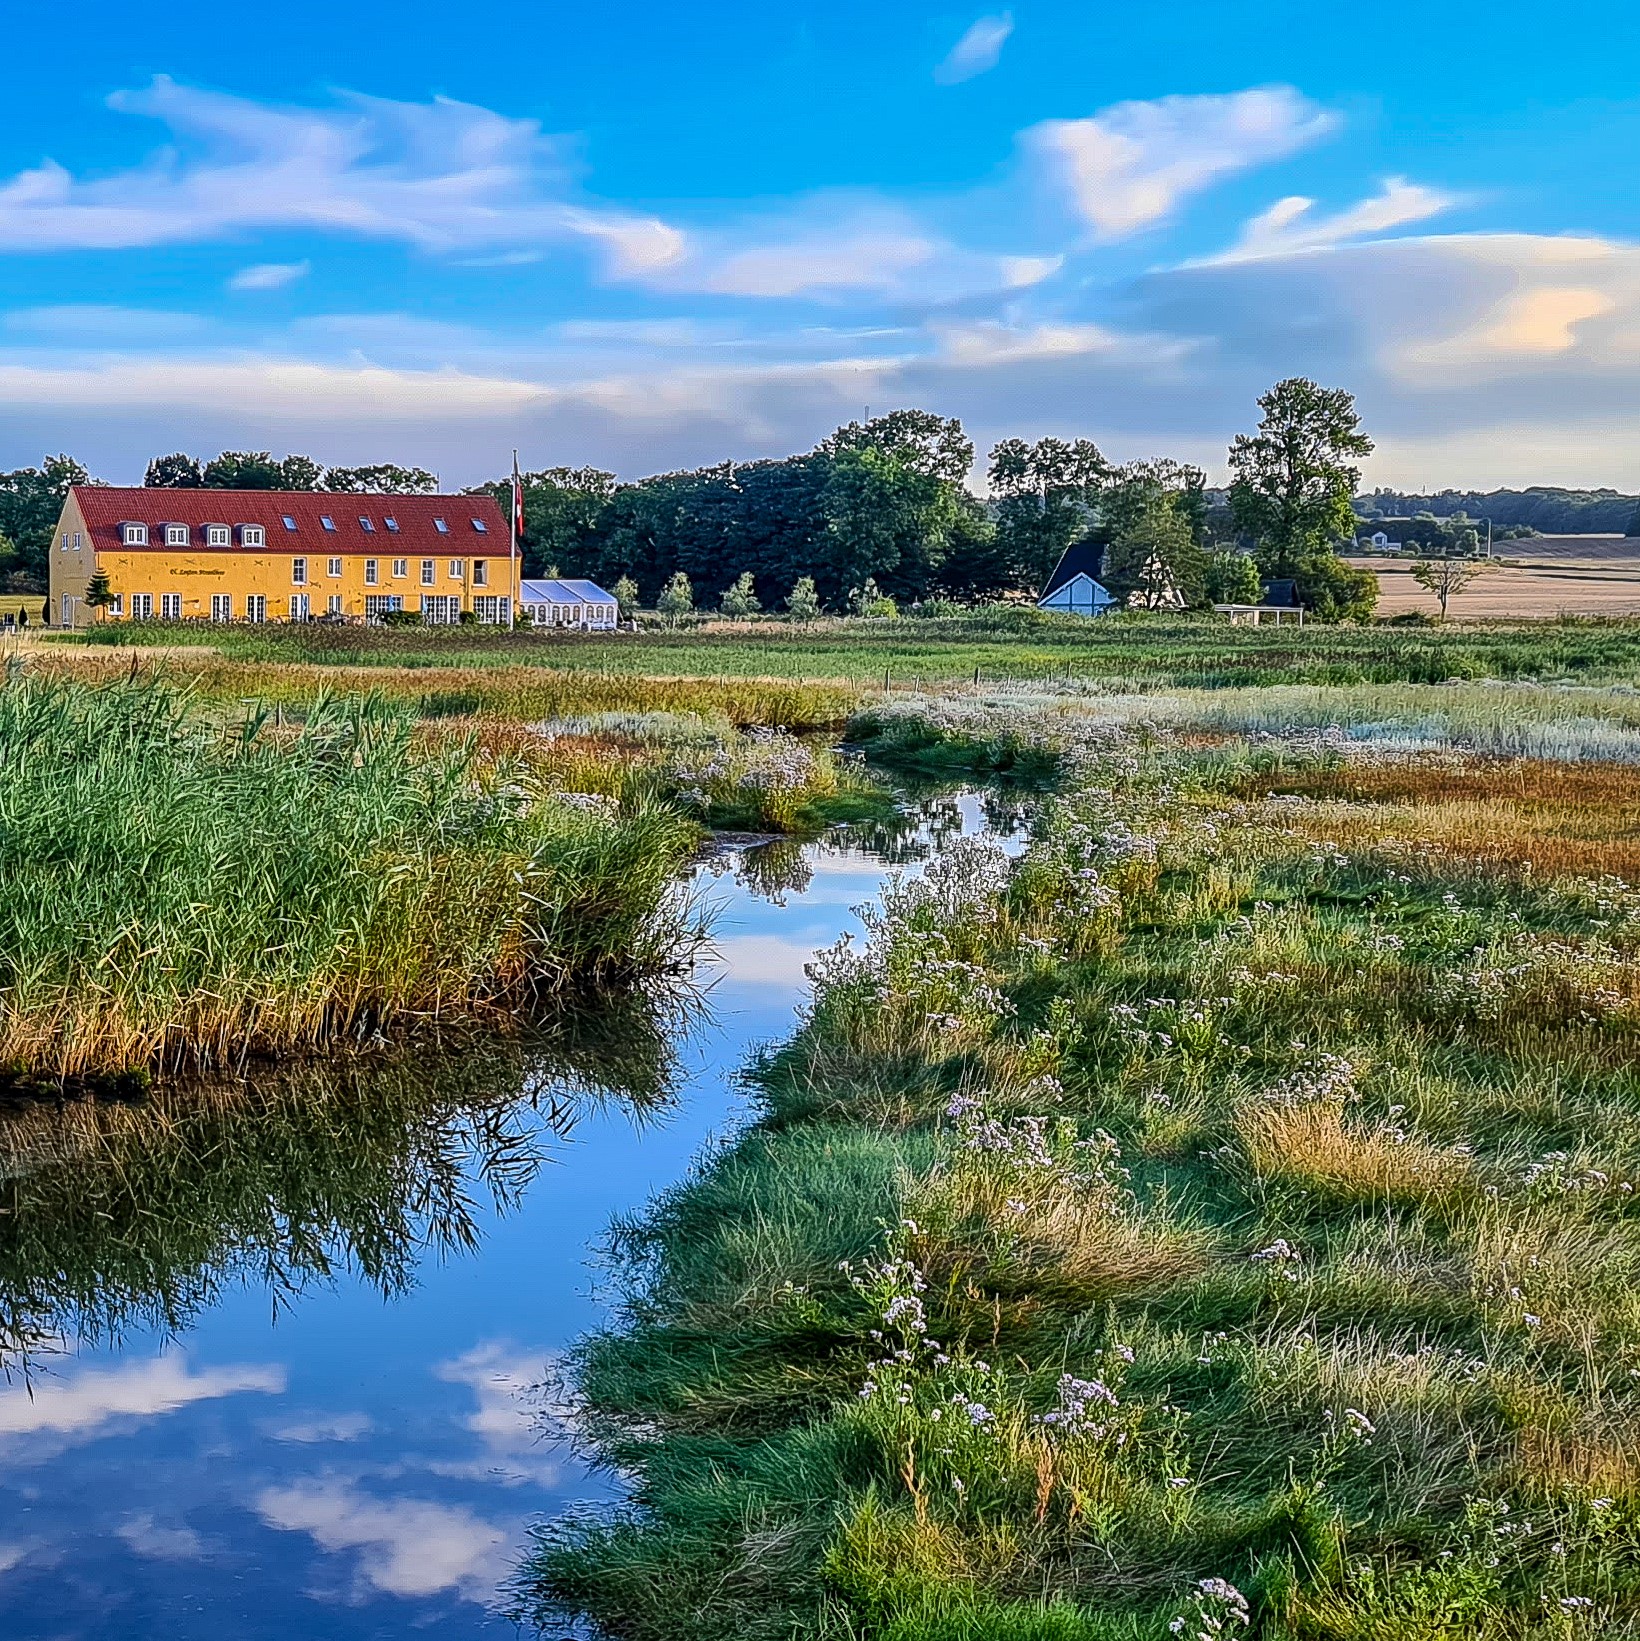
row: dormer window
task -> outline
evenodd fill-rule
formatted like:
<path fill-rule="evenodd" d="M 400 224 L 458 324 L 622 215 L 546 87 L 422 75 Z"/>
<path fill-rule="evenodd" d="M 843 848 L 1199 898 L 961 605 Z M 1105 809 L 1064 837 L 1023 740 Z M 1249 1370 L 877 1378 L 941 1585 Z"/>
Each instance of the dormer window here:
<path fill-rule="evenodd" d="M 229 526 L 225 524 L 209 524 L 205 528 L 206 545 L 212 547 L 228 547 L 231 542 L 231 534 Z"/>
<path fill-rule="evenodd" d="M 359 520 L 362 530 L 369 533 L 374 533 L 374 525 L 371 519 L 366 516 L 360 516 Z"/>
<path fill-rule="evenodd" d="M 383 519 L 387 530 L 392 533 L 399 533 L 399 522 L 393 517 L 389 516 Z"/>
<path fill-rule="evenodd" d="M 295 519 L 292 515 L 286 514 L 281 516 L 283 524 L 287 532 L 295 533 L 297 530 L 297 523 Z"/>
<path fill-rule="evenodd" d="M 442 534 L 449 534 L 449 528 L 445 519 L 441 517 L 435 517 L 433 522 L 437 531 Z"/>
<path fill-rule="evenodd" d="M 487 533 L 487 526 L 484 520 L 474 517 L 471 521 L 475 531 L 479 533 Z"/>
<path fill-rule="evenodd" d="M 189 530 L 186 525 L 169 523 L 164 526 L 164 542 L 166 546 L 187 546 L 189 542 Z"/>
<path fill-rule="evenodd" d="M 265 546 L 265 531 L 263 526 L 254 524 L 240 524 L 239 529 L 241 546 L 249 548 Z"/>
<path fill-rule="evenodd" d="M 326 531 L 333 532 L 337 531 L 337 526 L 332 516 L 328 515 L 321 515 L 321 522 L 322 526 Z"/>
<path fill-rule="evenodd" d="M 146 546 L 148 542 L 148 528 L 145 524 L 130 522 L 121 525 L 121 534 L 122 544 L 128 546 Z"/>

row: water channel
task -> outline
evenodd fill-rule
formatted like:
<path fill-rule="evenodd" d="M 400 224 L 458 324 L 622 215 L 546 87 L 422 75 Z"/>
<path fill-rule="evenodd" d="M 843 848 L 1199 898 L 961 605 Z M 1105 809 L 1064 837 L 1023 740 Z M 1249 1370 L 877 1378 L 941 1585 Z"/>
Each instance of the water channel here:
<path fill-rule="evenodd" d="M 0 1114 L 0 1513 L 0 1635 L 8 1641 L 378 1641 L 430 1632 L 445 1641 L 516 1635 L 498 1596 L 534 1521 L 611 1496 L 615 1485 L 542 1436 L 539 1386 L 567 1345 L 604 1315 L 595 1251 L 610 1221 L 681 1178 L 714 1138 L 731 1134 L 745 1111 L 735 1074 L 757 1047 L 788 1035 L 805 993 L 804 963 L 848 928 L 892 868 L 912 869 L 952 835 L 1010 831 L 1008 807 L 972 793 L 908 804 L 903 824 L 727 852 L 697 868 L 692 887 L 714 909 L 714 941 L 693 976 L 701 1002 L 625 1003 L 541 1038 L 392 1051 L 266 1073 L 249 1089 L 172 1094 L 130 1107 L 41 1106 Z"/>

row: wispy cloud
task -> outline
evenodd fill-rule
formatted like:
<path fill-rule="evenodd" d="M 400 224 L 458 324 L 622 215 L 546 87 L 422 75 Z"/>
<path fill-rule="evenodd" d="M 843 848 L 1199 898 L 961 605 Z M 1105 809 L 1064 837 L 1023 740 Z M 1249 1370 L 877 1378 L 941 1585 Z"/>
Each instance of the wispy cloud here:
<path fill-rule="evenodd" d="M 1348 242 L 1378 235 L 1435 217 L 1462 202 L 1457 195 L 1392 176 L 1383 183 L 1378 193 L 1330 215 L 1316 213 L 1314 199 L 1294 195 L 1280 200 L 1248 222 L 1236 244 L 1214 261 L 1249 260 L 1328 248 Z"/>
<path fill-rule="evenodd" d="M 144 1513 L 128 1518 L 114 1530 L 134 1553 L 147 1559 L 164 1560 L 199 1560 L 205 1555 L 205 1544 L 200 1535 L 185 1524 L 167 1525 L 158 1523 L 151 1513 Z"/>
<path fill-rule="evenodd" d="M 95 179 L 78 179 L 51 159 L 0 184 L 0 247 L 12 252 L 153 246 L 226 237 L 252 230 L 305 229 L 400 241 L 434 253 L 463 254 L 521 246 L 588 245 L 601 254 L 606 271 L 618 277 L 660 268 L 683 254 L 684 235 L 655 217 L 577 199 L 557 147 L 533 122 L 441 97 L 423 105 L 345 93 L 329 108 L 272 105 L 177 84 L 162 75 L 144 89 L 116 93 L 110 107 L 164 123 L 172 142 L 136 167 Z"/>
<path fill-rule="evenodd" d="M 951 85 L 963 82 L 989 71 L 997 65 L 1003 48 L 1015 28 L 1012 12 L 981 16 L 966 30 L 934 72 L 934 78 L 940 84 Z"/>
<path fill-rule="evenodd" d="M 0 1388 L 0 1438 L 45 1435 L 77 1441 L 90 1439 L 127 1418 L 151 1418 L 197 1402 L 247 1392 L 277 1394 L 285 1388 L 285 1369 L 276 1365 L 239 1365 L 208 1367 L 193 1371 L 179 1353 L 173 1352 L 149 1359 L 136 1359 L 108 1369 L 88 1368 L 24 1385 L 18 1381 Z"/>
<path fill-rule="evenodd" d="M 400 1597 L 424 1597 L 450 1589 L 469 1601 L 487 1601 L 507 1571 L 509 1531 L 459 1507 L 415 1499 L 384 1500 L 364 1493 L 354 1482 L 329 1477 L 264 1489 L 254 1503 L 260 1517 L 272 1528 L 306 1533 L 327 1552 L 358 1551 L 358 1572 L 364 1585 Z"/>
<path fill-rule="evenodd" d="M 304 260 L 293 263 L 262 263 L 245 267 L 232 276 L 228 282 L 228 289 L 240 292 L 265 291 L 283 288 L 305 277 L 311 270 L 311 261 Z"/>
<path fill-rule="evenodd" d="M 1026 148 L 1048 166 L 1098 240 L 1115 241 L 1170 220 L 1189 198 L 1234 174 L 1290 155 L 1330 134 L 1337 126 L 1337 117 L 1290 87 L 1277 86 L 1221 95 L 1175 96 L 1118 104 L 1086 119 L 1044 121 L 1024 134 Z"/>

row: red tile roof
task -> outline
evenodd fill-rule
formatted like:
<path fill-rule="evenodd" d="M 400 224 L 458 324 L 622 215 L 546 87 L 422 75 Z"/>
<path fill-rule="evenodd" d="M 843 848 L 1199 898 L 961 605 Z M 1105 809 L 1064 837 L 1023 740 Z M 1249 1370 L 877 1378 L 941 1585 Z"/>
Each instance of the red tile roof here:
<path fill-rule="evenodd" d="M 124 545 L 120 525 L 130 522 L 149 526 L 148 550 L 166 551 L 161 526 L 176 523 L 189 526 L 189 547 L 168 549 L 330 555 L 483 557 L 509 554 L 508 520 L 491 495 L 398 496 L 313 492 L 127 488 L 89 485 L 72 489 L 95 550 L 139 551 Z M 237 525 L 260 524 L 266 532 L 266 547 L 240 548 Z M 204 527 L 222 523 L 232 528 L 231 547 L 206 549 Z M 327 529 L 322 520 L 328 516 L 337 528 Z M 291 531 L 284 522 L 287 515 L 297 526 Z M 366 530 L 360 518 L 368 519 L 374 529 Z M 448 527 L 447 533 L 437 528 L 440 518 Z M 474 519 L 486 525 L 483 532 L 475 528 Z"/>

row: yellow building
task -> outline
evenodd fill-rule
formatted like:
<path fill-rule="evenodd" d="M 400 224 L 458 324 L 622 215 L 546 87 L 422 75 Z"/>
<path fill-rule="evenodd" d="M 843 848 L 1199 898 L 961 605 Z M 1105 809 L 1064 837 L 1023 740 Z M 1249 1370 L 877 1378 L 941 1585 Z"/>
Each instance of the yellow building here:
<path fill-rule="evenodd" d="M 518 569 L 511 559 L 507 519 L 490 495 L 390 496 L 346 493 L 123 488 L 75 486 L 66 499 L 51 552 L 49 608 L 54 626 L 84 627 L 99 619 L 154 619 L 252 622 L 377 618 L 395 609 L 416 613 L 433 624 L 451 624 L 469 611 L 485 624 L 507 624 L 518 597 Z M 106 576 L 110 603 L 96 610 L 86 601 L 96 575 Z"/>

